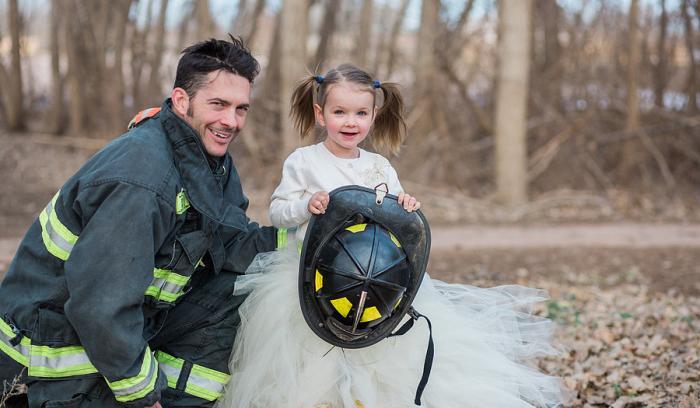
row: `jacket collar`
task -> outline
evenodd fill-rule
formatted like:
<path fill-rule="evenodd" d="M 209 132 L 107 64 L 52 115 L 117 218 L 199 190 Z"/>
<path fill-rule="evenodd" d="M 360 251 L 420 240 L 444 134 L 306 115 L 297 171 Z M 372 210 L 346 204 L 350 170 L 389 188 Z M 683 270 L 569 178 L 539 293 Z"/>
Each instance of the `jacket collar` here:
<path fill-rule="evenodd" d="M 245 229 L 247 224 L 247 218 L 244 211 L 235 205 L 235 201 L 224 198 L 232 193 L 226 190 L 239 190 L 231 183 L 220 183 L 219 178 L 215 175 L 210 166 L 200 138 L 196 131 L 171 110 L 171 100 L 167 99 L 163 104 L 161 110 L 161 122 L 167 138 L 172 148 L 175 164 L 182 178 L 188 200 L 197 211 L 219 224 L 240 229 Z M 224 171 L 232 173 L 232 160 L 228 152 L 223 161 Z M 229 177 L 224 176 L 225 180 L 230 181 Z"/>

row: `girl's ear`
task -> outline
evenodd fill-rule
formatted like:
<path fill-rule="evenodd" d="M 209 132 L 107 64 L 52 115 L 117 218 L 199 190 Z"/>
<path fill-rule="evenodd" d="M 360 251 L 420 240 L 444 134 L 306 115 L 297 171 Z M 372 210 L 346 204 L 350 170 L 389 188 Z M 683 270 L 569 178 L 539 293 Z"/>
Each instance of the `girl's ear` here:
<path fill-rule="evenodd" d="M 175 113 L 182 117 L 186 117 L 189 109 L 190 100 L 189 96 L 185 90 L 179 87 L 177 87 L 172 90 L 171 96 L 172 106 Z"/>
<path fill-rule="evenodd" d="M 321 127 L 325 127 L 325 120 L 323 116 L 323 110 L 321 106 L 317 104 L 313 104 L 314 110 L 314 112 L 316 121 Z"/>

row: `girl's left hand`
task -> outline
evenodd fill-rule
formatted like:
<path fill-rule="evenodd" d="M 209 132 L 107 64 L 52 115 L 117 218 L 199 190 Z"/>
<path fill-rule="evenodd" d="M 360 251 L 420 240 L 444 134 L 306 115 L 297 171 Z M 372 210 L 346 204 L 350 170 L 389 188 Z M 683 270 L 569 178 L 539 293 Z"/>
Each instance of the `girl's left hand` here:
<path fill-rule="evenodd" d="M 402 192 L 398 194 L 398 198 L 397 201 L 407 212 L 411 212 L 420 209 L 421 203 L 407 193 Z"/>

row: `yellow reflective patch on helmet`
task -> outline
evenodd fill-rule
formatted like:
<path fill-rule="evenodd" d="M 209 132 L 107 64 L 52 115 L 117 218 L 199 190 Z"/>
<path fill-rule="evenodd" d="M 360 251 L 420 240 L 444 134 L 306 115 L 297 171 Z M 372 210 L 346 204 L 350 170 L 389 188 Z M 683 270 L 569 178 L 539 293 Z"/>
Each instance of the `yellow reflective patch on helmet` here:
<path fill-rule="evenodd" d="M 401 248 L 401 245 L 397 238 L 390 232 L 389 233 L 390 237 L 392 241 L 393 242 L 394 242 L 397 247 Z"/>
<path fill-rule="evenodd" d="M 318 268 L 315 273 L 315 290 L 318 291 L 323 287 L 323 277 L 319 271 Z"/>
<path fill-rule="evenodd" d="M 346 230 L 351 232 L 354 233 L 360 232 L 365 230 L 367 226 L 367 224 L 365 223 L 363 224 L 356 224 L 352 226 L 346 228 Z"/>
<path fill-rule="evenodd" d="M 401 302 L 402 298 L 399 298 L 399 299 L 394 306 L 394 309 L 396 309 L 399 305 Z"/>
<path fill-rule="evenodd" d="M 377 308 L 373 306 L 372 306 L 365 309 L 362 315 L 360 322 L 367 322 L 375 320 L 381 318 L 381 314 Z"/>
<path fill-rule="evenodd" d="M 345 297 L 341 298 L 335 299 L 333 299 L 330 301 L 333 306 L 343 317 L 347 317 L 352 307 L 352 303 Z"/>

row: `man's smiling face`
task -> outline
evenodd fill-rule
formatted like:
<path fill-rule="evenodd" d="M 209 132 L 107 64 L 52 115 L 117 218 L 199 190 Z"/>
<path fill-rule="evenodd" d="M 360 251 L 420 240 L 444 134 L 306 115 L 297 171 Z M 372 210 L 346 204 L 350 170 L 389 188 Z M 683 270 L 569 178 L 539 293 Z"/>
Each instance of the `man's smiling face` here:
<path fill-rule="evenodd" d="M 190 98 L 182 88 L 173 89 L 173 108 L 178 115 L 197 131 L 208 154 L 215 157 L 221 157 L 226 154 L 228 146 L 235 138 L 243 127 L 249 109 L 251 88 L 251 84 L 246 78 L 223 70 L 208 73 L 206 83 L 197 90 L 194 96 Z"/>

